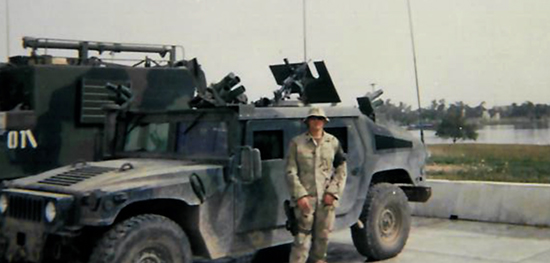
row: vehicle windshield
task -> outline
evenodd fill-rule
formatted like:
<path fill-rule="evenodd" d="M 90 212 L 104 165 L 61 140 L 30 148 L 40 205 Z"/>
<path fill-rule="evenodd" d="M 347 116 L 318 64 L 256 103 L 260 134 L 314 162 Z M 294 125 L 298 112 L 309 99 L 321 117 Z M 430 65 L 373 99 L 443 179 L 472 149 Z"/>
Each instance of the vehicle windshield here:
<path fill-rule="evenodd" d="M 218 157 L 223 157 L 227 156 L 228 148 L 228 132 L 226 123 L 217 121 L 202 121 L 197 119 L 188 121 L 164 123 L 140 123 L 134 126 L 129 125 L 123 151 L 128 152 L 176 153 L 178 156 L 187 157 L 197 157 L 201 158 Z"/>
<path fill-rule="evenodd" d="M 146 123 L 144 124 L 139 124 L 134 127 L 131 127 L 128 131 L 125 142 L 124 151 L 128 151 L 155 152 L 167 152 L 168 148 L 169 131 L 170 123 Z"/>
<path fill-rule="evenodd" d="M 179 123 L 176 146 L 176 152 L 185 156 L 199 156 L 206 157 L 210 156 L 217 157 L 222 157 L 227 155 L 228 149 L 227 143 L 228 135 L 227 127 L 225 122 L 201 121 L 195 124 L 191 122 L 185 122 Z"/>

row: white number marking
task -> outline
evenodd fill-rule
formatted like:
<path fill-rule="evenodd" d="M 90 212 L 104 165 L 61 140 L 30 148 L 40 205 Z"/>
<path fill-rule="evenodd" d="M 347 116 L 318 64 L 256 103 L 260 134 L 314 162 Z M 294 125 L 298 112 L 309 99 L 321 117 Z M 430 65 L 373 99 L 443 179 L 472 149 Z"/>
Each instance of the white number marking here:
<path fill-rule="evenodd" d="M 16 149 L 18 146 L 18 135 L 20 134 L 15 131 L 10 131 L 9 133 L 8 131 L 7 144 L 9 149 Z"/>
<path fill-rule="evenodd" d="M 7 145 L 9 149 L 25 149 L 27 146 L 27 142 L 29 143 L 32 148 L 37 148 L 38 144 L 31 130 L 24 130 L 20 131 L 10 131 L 8 132 L 7 141 Z"/>

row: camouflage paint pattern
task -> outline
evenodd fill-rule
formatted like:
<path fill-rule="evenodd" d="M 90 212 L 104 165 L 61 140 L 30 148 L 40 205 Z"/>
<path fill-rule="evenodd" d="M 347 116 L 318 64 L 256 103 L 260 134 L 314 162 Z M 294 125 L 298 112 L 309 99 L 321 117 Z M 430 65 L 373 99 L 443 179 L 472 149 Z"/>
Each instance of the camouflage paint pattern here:
<path fill-rule="evenodd" d="M 257 105 L 234 105 L 230 96 L 213 104 L 220 107 L 181 110 L 190 99 L 191 90 L 207 90 L 202 71 L 197 63 L 185 63 L 183 68 L 135 68 L 89 65 L 54 65 L 22 59 L 0 69 L 0 81 L 10 83 L 0 89 L 0 111 L 7 111 L 20 104 L 22 108 L 34 111 L 38 119 L 35 131 L 39 146 L 48 149 L 40 155 L 29 153 L 31 165 L 24 167 L 37 170 L 26 172 L 37 175 L 2 183 L 0 187 L 0 196 L 6 200 L 9 208 L 0 215 L 0 260 L 39 262 L 57 258 L 50 246 L 60 244 L 62 260 L 69 261 L 70 257 L 79 255 L 96 237 L 93 233 L 104 231 L 117 222 L 142 214 L 159 214 L 176 222 L 188 235 L 194 256 L 212 259 L 249 253 L 259 249 L 291 242 L 294 238 L 286 231 L 283 201 L 296 192 L 287 186 L 284 153 L 288 152 L 291 139 L 306 131 L 302 120 L 310 107 L 261 107 Z M 332 106 L 323 108 L 331 120 L 324 129 L 337 138 L 348 157 L 346 166 L 341 165 L 337 174 L 348 174 L 327 190 L 338 197 L 339 206 L 327 210 L 319 209 L 319 194 L 324 187 L 324 181 L 309 188 L 316 197 L 312 201 L 319 216 L 330 220 L 302 221 L 303 225 L 321 233 L 315 238 L 326 239 L 330 231 L 349 227 L 358 221 L 370 184 L 381 182 L 395 183 L 403 187 L 410 201 L 425 201 L 429 195 L 429 188 L 424 187 L 423 165 L 427 154 L 424 145 L 409 136 L 375 123 L 368 110 L 363 113 L 358 108 Z M 84 95 L 94 97 L 98 93 L 84 94 L 86 87 L 97 88 L 107 81 L 129 85 L 134 92 L 135 99 L 130 110 L 110 105 L 103 126 L 103 143 L 94 142 L 78 143 L 80 139 L 90 140 L 100 133 L 101 125 L 82 121 L 96 118 L 83 118 Z M 91 163 L 79 162 L 48 171 L 41 171 L 74 160 L 78 152 L 88 152 L 84 159 L 109 159 Z M 46 220 L 45 214 L 48 202 L 56 203 L 56 216 L 51 223 Z M 259 174 L 244 174 L 242 167 L 260 163 L 262 169 L 253 169 Z M 247 159 L 239 158 L 244 149 L 259 149 Z M 325 243 L 321 242 L 313 251 L 324 251 Z M 57 73 L 66 71 L 68 77 L 52 77 Z M 18 160 L 19 151 L 14 151 L 12 160 Z M 17 68 L 21 71 L 1 74 Z M 325 252 L 313 252 L 318 256 Z"/>
<path fill-rule="evenodd" d="M 304 211 L 297 207 L 294 210 L 298 223 L 299 228 L 304 231 L 298 232 L 294 239 L 289 262 L 292 263 L 305 263 L 309 259 L 314 262 L 326 259 L 328 246 L 329 238 L 334 226 L 335 216 L 335 206 L 327 206 L 319 199 L 314 197 L 310 199 L 310 205 L 314 208 L 310 211 Z"/>
<path fill-rule="evenodd" d="M 332 194 L 337 200 L 344 190 L 347 175 L 345 162 L 337 167 L 333 167 L 334 158 L 336 154 L 340 149 L 340 143 L 337 138 L 326 131 L 318 144 L 309 133 L 304 133 L 294 138 L 291 142 L 288 151 L 286 170 L 286 176 L 292 200 L 295 201 L 302 197 L 307 196 L 315 197 L 319 199 L 323 198 L 324 194 Z M 335 169 L 333 177 L 333 168 Z"/>
<path fill-rule="evenodd" d="M 344 189 L 347 175 L 347 167 L 345 162 L 341 163 L 336 167 L 333 166 L 335 156 L 341 149 L 340 143 L 337 138 L 325 131 L 319 143 L 307 132 L 296 137 L 291 141 L 286 159 L 286 178 L 293 202 L 305 196 L 309 198 L 312 211 L 303 211 L 299 208 L 295 207 L 295 213 L 298 223 L 298 233 L 295 238 L 290 258 L 290 263 L 305 263 L 309 256 L 314 260 L 325 260 L 329 235 L 332 230 L 335 215 L 334 210 Z M 336 199 L 333 206 L 325 206 L 322 201 L 325 194 L 333 195 Z M 313 237 L 313 248 L 309 254 Z"/>
<path fill-rule="evenodd" d="M 28 57 L 11 57 L 10 63 L 0 65 L 0 112 L 15 111 L 22 109 L 33 111 L 37 119 L 34 126 L 28 128 L 35 138 L 37 147 L 22 147 L 23 140 L 16 148 L 8 147 L 9 135 L 10 130 L 0 130 L 0 180 L 34 174 L 79 161 L 101 160 L 100 135 L 102 128 L 101 104 L 86 105 L 81 96 L 89 96 L 93 99 L 109 100 L 103 97 L 106 91 L 101 89 L 107 83 L 128 85 L 135 95 L 131 108 L 150 110 L 168 110 L 188 108 L 188 101 L 192 98 L 195 88 L 206 85 L 204 74 L 195 60 L 179 62 L 186 65 L 181 67 L 134 67 L 118 65 L 78 64 L 67 64 L 69 59 L 58 65 L 49 56 L 32 56 Z M 88 84 L 99 90 L 99 94 L 84 94 L 84 87 Z M 98 121 L 83 121 L 84 111 L 88 111 Z"/>
<path fill-rule="evenodd" d="M 64 240 L 61 244 L 77 246 L 79 240 L 88 238 L 85 233 L 91 229 L 110 226 L 115 222 L 138 214 L 151 213 L 164 215 L 178 223 L 189 237 L 194 256 L 212 259 L 248 253 L 259 249 L 291 242 L 294 238 L 286 231 L 283 201 L 290 196 L 285 177 L 284 155 L 274 155 L 261 161 L 262 173 L 258 180 L 246 183 L 240 179 L 238 161 L 233 158 L 242 146 L 261 147 L 254 138 L 264 132 L 280 136 L 280 151 L 287 152 L 292 138 L 306 131 L 302 119 L 307 113 L 308 107 L 278 107 L 258 108 L 248 105 L 207 109 L 195 109 L 154 113 L 134 110 L 115 116 L 105 129 L 106 133 L 111 130 L 112 156 L 115 160 L 68 166 L 5 183 L 0 194 L 20 200 L 41 200 L 42 204 L 48 200 L 58 200 L 66 205 L 58 207 L 58 216 L 53 223 L 16 217 L 26 206 L 9 206 L 7 214 L 0 215 L 0 253 L 11 259 L 24 256 L 26 260 L 38 262 L 45 256 L 42 249 L 53 238 Z M 357 223 L 370 183 L 384 181 L 406 185 L 414 192 L 425 190 L 422 169 L 426 156 L 425 147 L 418 141 L 405 134 L 401 134 L 375 123 L 356 108 L 326 107 L 325 111 L 331 120 L 324 128 L 339 139 L 348 156 L 347 167 L 346 190 L 339 195 L 339 205 L 332 213 L 337 215 L 334 222 L 325 222 L 337 231 Z M 223 123 L 228 152 L 223 157 L 204 156 L 188 157 L 177 152 L 178 129 L 169 129 L 169 150 L 163 153 L 149 152 L 127 152 L 123 150 L 127 128 L 136 125 L 135 121 L 167 123 L 194 122 L 199 126 L 206 122 Z M 204 138 L 199 128 L 191 141 L 214 140 L 213 136 Z M 24 233 L 27 242 L 18 246 L 16 233 Z M 90 176 L 80 175 L 88 169 L 99 169 L 97 174 Z M 261 149 L 264 153 L 279 147 L 268 142 L 269 149 Z M 57 199 L 48 195 L 52 193 L 71 197 Z M 44 206 L 37 206 L 38 215 L 43 213 Z M 411 142 L 404 147 L 397 140 Z M 414 202 L 414 194 L 408 196 Z M 17 209 L 14 215 L 9 209 Z"/>

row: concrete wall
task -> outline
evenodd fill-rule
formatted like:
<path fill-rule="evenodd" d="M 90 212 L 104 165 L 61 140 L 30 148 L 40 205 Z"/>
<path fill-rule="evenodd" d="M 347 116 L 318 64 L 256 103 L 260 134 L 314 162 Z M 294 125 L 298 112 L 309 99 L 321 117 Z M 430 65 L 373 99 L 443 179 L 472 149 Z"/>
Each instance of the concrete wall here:
<path fill-rule="evenodd" d="M 488 182 L 460 181 L 434 180 L 428 180 L 428 185 L 432 187 L 432 196 L 427 203 L 410 203 L 414 215 L 427 217 L 450 218 L 455 216 L 460 219 L 539 226 L 550 226 L 550 185 Z"/>

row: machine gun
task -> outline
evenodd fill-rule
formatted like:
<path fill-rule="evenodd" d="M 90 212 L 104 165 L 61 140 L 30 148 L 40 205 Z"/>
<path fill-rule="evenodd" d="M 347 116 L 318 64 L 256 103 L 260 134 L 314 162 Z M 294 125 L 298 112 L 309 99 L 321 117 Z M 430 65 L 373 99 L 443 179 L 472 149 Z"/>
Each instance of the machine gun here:
<path fill-rule="evenodd" d="M 289 98 L 291 93 L 295 93 L 299 94 L 301 100 L 306 99 L 303 98 L 305 90 L 305 85 L 308 80 L 306 76 L 308 69 L 307 61 L 297 65 L 290 65 L 286 57 L 284 60 L 285 66 L 287 66 L 290 73 L 284 80 L 280 88 L 274 92 L 274 102 L 276 103 L 282 100 Z"/>
<path fill-rule="evenodd" d="M 275 65 L 271 65 L 270 68 L 277 84 L 281 86 L 275 91 L 273 99 L 263 98 L 253 103 L 258 107 L 264 107 L 272 105 L 281 105 L 283 101 L 289 99 L 291 94 L 298 94 L 301 102 L 305 104 L 316 103 L 337 103 L 341 101 L 323 60 L 314 62 L 315 67 L 319 76 L 314 77 L 307 63 L 289 63 L 285 57 L 284 64 Z M 199 108 L 218 107 L 233 104 L 246 104 L 248 100 L 245 94 L 245 90 L 244 86 L 240 85 L 240 78 L 231 72 L 219 82 L 211 85 L 205 88 L 197 87 L 197 94 L 189 103 L 189 107 Z"/>
<path fill-rule="evenodd" d="M 284 59 L 284 64 L 275 65 L 271 65 L 270 68 L 277 84 L 281 86 L 274 92 L 274 99 L 263 98 L 253 104 L 260 106 L 278 105 L 283 101 L 290 98 L 290 94 L 298 94 L 301 102 L 305 104 L 316 103 L 337 103 L 341 101 L 327 69 L 323 61 L 317 61 L 313 63 L 318 73 L 318 77 L 314 77 L 311 70 L 306 62 L 296 63 L 289 63 L 287 59 Z"/>

